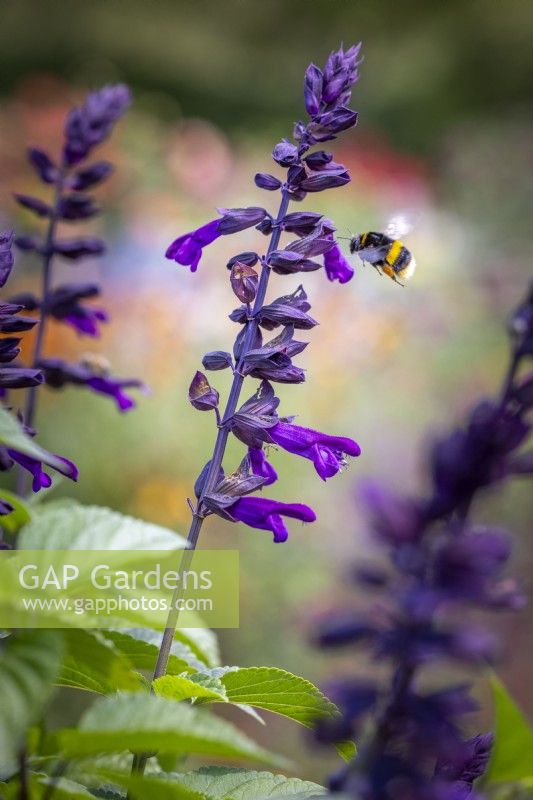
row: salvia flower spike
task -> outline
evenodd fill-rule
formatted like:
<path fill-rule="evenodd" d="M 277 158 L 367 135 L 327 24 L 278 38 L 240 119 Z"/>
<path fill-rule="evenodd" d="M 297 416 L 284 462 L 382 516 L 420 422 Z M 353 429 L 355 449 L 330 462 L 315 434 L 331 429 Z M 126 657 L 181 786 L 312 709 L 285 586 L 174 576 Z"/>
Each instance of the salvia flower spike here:
<path fill-rule="evenodd" d="M 375 799 L 394 796 L 395 787 L 402 786 L 402 795 L 416 800 L 437 799 L 465 800 L 480 796 L 472 785 L 486 770 L 492 742 L 491 733 L 464 738 L 462 717 L 477 708 L 465 684 L 457 684 L 434 690 L 422 687 L 424 665 L 453 661 L 461 667 L 484 666 L 495 659 L 498 643 L 488 630 L 468 620 L 468 610 L 516 610 L 523 606 L 523 596 L 515 581 L 503 575 L 511 553 L 511 538 L 499 529 L 472 524 L 468 517 L 473 503 L 483 491 L 517 475 L 533 474 L 531 450 L 523 450 L 531 431 L 530 412 L 533 405 L 533 376 L 519 377 L 519 369 L 533 351 L 533 294 L 531 290 L 509 321 L 512 346 L 510 364 L 499 398 L 478 402 L 464 425 L 437 439 L 431 453 L 432 479 L 429 494 L 418 498 L 400 497 L 378 483 L 367 483 L 362 491 L 375 541 L 387 551 L 388 563 L 362 566 L 355 570 L 354 579 L 365 588 L 382 592 L 379 614 L 376 605 L 365 611 L 342 611 L 331 614 L 321 625 L 316 638 L 322 647 L 365 646 L 373 660 L 390 664 L 390 682 L 349 677 L 336 680 L 329 687 L 330 698 L 341 707 L 342 716 L 333 722 L 321 721 L 316 730 L 318 740 L 337 743 L 355 737 L 359 740 L 358 756 L 348 765 L 330 778 L 330 788 L 347 797 Z M 369 716 L 374 725 L 364 726 Z"/>
<path fill-rule="evenodd" d="M 308 121 L 296 123 L 292 136 L 276 144 L 271 154 L 276 166 L 284 171 L 284 179 L 265 172 L 255 174 L 255 184 L 264 190 L 281 194 L 278 212 L 274 215 L 262 207 L 218 209 L 218 217 L 175 239 L 167 249 L 165 257 L 196 272 L 206 249 L 219 238 L 253 227 L 269 240 L 263 251 L 238 253 L 227 262 L 232 290 L 242 304 L 229 317 L 240 326 L 232 353 L 220 350 L 207 353 L 202 362 L 205 370 L 233 369 L 234 376 L 224 413 L 218 411 L 219 396 L 202 372 L 195 375 L 189 391 L 190 401 L 201 410 L 215 409 L 218 429 L 213 453 L 196 483 L 197 501 L 188 537 L 189 553 L 195 549 L 204 517 L 212 513 L 272 533 L 275 542 L 285 542 L 288 535 L 283 516 L 310 523 L 316 518 L 312 509 L 302 503 L 283 503 L 261 496 L 249 497 L 251 486 L 260 491 L 277 481 L 277 473 L 266 457 L 265 445 L 277 446 L 311 459 L 323 480 L 338 472 L 347 457 L 359 455 L 359 446 L 348 437 L 333 437 L 293 425 L 278 415 L 273 383 L 300 383 L 307 375 L 292 361 L 307 346 L 294 335 L 296 330 L 311 330 L 317 323 L 308 313 L 311 307 L 303 288 L 264 304 L 271 272 L 282 275 L 320 270 L 331 280 L 347 281 L 352 275 L 336 253 L 337 267 L 326 255 L 336 245 L 334 225 L 317 212 L 289 212 L 290 202 L 302 200 L 308 192 L 316 193 L 347 184 L 351 177 L 344 166 L 335 162 L 328 151 L 309 152 L 316 143 L 332 140 L 356 124 L 358 114 L 348 108 L 352 87 L 357 79 L 359 45 L 344 52 L 343 48 L 330 56 L 323 72 L 313 65 L 306 71 L 304 93 Z M 234 474 L 228 491 L 222 465 L 229 434 L 235 435 L 248 446 L 247 469 Z M 165 672 L 178 614 L 170 613 L 154 675 L 158 677 Z M 241 390 L 246 376 L 261 380 L 259 389 L 239 408 Z M 271 331 L 281 328 L 270 340 L 261 331 Z M 282 235 L 290 238 L 282 244 Z"/>
<path fill-rule="evenodd" d="M 0 308 L 0 398 L 5 405 L 9 407 L 12 390 L 27 389 L 38 386 L 44 382 L 44 372 L 38 368 L 28 368 L 19 362 L 22 335 L 37 324 L 36 318 L 24 316 L 21 312 L 28 306 L 23 302 L 5 302 L 1 300 Z M 19 474 L 30 473 L 32 492 L 37 492 L 51 485 L 52 479 L 44 468 L 48 466 L 72 480 L 77 480 L 78 474 L 77 467 L 69 460 L 63 457 L 47 453 L 41 447 L 41 461 L 15 449 L 0 445 L 0 471 L 8 471 L 17 464 L 23 471 Z M 12 248 L 14 235 L 12 231 L 0 232 L 0 288 L 4 288 L 10 276 L 14 263 Z M 10 514 L 13 510 L 13 506 L 5 500 L 0 503 L 0 516 Z M 36 430 L 24 424 L 25 433 L 33 438 Z"/>
<path fill-rule="evenodd" d="M 88 191 L 102 183 L 113 173 L 113 165 L 106 160 L 87 163 L 89 156 L 111 133 L 115 125 L 128 109 L 131 99 L 129 89 L 123 84 L 109 85 L 88 94 L 83 104 L 73 109 L 68 115 L 65 123 L 62 156 L 58 163 L 46 152 L 34 147 L 28 149 L 28 160 L 42 182 L 53 187 L 53 198 L 50 203 L 31 196 L 16 194 L 15 198 L 20 205 L 49 222 L 44 236 L 18 236 L 15 242 L 21 250 L 35 253 L 42 261 L 43 286 L 40 296 L 26 295 L 16 298 L 27 311 L 38 311 L 40 320 L 34 344 L 33 365 L 51 388 L 60 388 L 68 384 L 84 386 L 97 393 L 112 397 L 120 411 L 126 411 L 135 406 L 135 401 L 123 392 L 125 388 L 144 388 L 139 380 L 113 378 L 106 367 L 103 373 L 98 359 L 77 364 L 69 364 L 56 357 L 44 357 L 43 346 L 48 320 L 52 318 L 72 327 L 82 337 L 98 337 L 102 325 L 108 322 L 107 311 L 89 302 L 99 297 L 101 289 L 95 284 L 74 282 L 53 287 L 53 264 L 56 256 L 72 261 L 103 255 L 106 243 L 95 237 L 59 238 L 58 224 L 87 220 L 100 212 Z M 24 419 L 29 426 L 33 424 L 37 397 L 35 387 L 28 390 Z"/>

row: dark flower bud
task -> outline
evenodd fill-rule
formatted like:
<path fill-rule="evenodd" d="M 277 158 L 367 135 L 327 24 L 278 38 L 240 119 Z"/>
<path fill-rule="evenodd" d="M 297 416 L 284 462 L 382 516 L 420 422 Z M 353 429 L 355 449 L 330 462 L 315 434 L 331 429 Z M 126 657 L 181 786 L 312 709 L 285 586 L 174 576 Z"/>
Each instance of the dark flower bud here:
<path fill-rule="evenodd" d="M 57 212 L 60 218 L 68 221 L 72 221 L 89 218 L 99 213 L 99 209 L 94 203 L 91 197 L 84 195 L 69 195 L 61 198 L 57 208 Z"/>
<path fill-rule="evenodd" d="M 288 249 L 283 250 L 278 250 L 271 253 L 268 259 L 268 263 L 274 271 L 280 274 L 289 274 L 299 272 L 307 272 L 314 271 L 321 268 L 321 264 L 305 258 L 301 254 Z"/>
<path fill-rule="evenodd" d="M 333 110 L 320 115 L 313 121 L 309 125 L 307 129 L 309 136 L 316 142 L 327 141 L 335 138 L 337 134 L 357 125 L 358 113 L 342 106 Z"/>
<path fill-rule="evenodd" d="M 56 182 L 59 176 L 59 170 L 47 153 L 37 148 L 28 148 L 27 153 L 28 159 L 31 165 L 32 165 L 42 181 L 48 184 L 52 184 Z"/>
<path fill-rule="evenodd" d="M 312 170 L 319 170 L 330 163 L 333 157 L 333 154 L 322 150 L 313 153 L 304 158 L 304 160 L 308 168 Z"/>
<path fill-rule="evenodd" d="M 319 626 L 319 630 L 315 640 L 318 646 L 325 648 L 338 647 L 356 643 L 374 638 L 377 632 L 374 626 L 370 625 L 368 621 L 350 612 L 342 612 L 333 615 Z"/>
<path fill-rule="evenodd" d="M 273 159 L 279 164 L 284 167 L 290 167 L 299 164 L 300 158 L 297 146 L 285 140 L 281 140 L 273 149 L 272 154 Z"/>
<path fill-rule="evenodd" d="M 205 375 L 201 372 L 197 371 L 189 387 L 189 399 L 194 408 L 203 411 L 208 411 L 218 407 L 219 396 L 218 392 L 211 387 Z"/>
<path fill-rule="evenodd" d="M 8 363 L 14 360 L 20 353 L 20 349 L 19 345 L 22 339 L 15 337 L 7 337 L 0 340 L 0 363 Z"/>
<path fill-rule="evenodd" d="M 102 255 L 105 251 L 105 245 L 104 241 L 95 237 L 83 237 L 67 240 L 55 241 L 53 247 L 54 252 L 70 260 L 75 260 L 87 256 L 97 256 Z"/>
<path fill-rule="evenodd" d="M 312 62 L 306 70 L 304 81 L 304 102 L 307 113 L 312 117 L 319 113 L 320 108 L 323 80 L 322 71 L 315 65 Z"/>
<path fill-rule="evenodd" d="M 227 264 L 227 268 L 231 270 L 235 263 L 240 262 L 252 267 L 259 261 L 259 255 L 254 252 L 244 252 L 230 258 Z"/>
<path fill-rule="evenodd" d="M 215 371 L 226 369 L 227 367 L 233 368 L 233 363 L 232 357 L 229 352 L 221 351 L 213 351 L 203 355 L 202 364 L 206 370 Z"/>
<path fill-rule="evenodd" d="M 16 200 L 20 205 L 41 217 L 45 217 L 50 216 L 52 210 L 49 205 L 37 198 L 21 194 L 15 193 L 14 196 Z"/>
<path fill-rule="evenodd" d="M 22 308 L 28 311 L 34 311 L 40 308 L 41 304 L 40 302 L 34 294 L 30 292 L 21 292 L 11 297 L 10 298 L 10 302 L 14 304 L 18 305 Z"/>
<path fill-rule="evenodd" d="M 10 275 L 14 261 L 12 251 L 13 235 L 13 231 L 0 232 L 0 288 L 4 286 Z"/>
<path fill-rule="evenodd" d="M 19 312 L 24 309 L 21 304 L 2 303 L 0 306 L 0 332 L 5 333 L 17 333 L 29 330 L 35 326 L 38 320 L 28 317 L 19 316 Z"/>
<path fill-rule="evenodd" d="M 267 211 L 263 208 L 257 207 L 249 207 L 245 208 L 218 209 L 219 213 L 223 215 L 221 220 L 218 223 L 218 233 L 225 235 L 235 233 L 258 224 L 268 215 Z"/>
<path fill-rule="evenodd" d="M 293 189 L 298 188 L 301 181 L 305 179 L 307 175 L 307 173 L 304 167 L 300 165 L 290 167 L 287 174 L 287 182 L 289 186 Z"/>
<path fill-rule="evenodd" d="M 282 184 L 280 180 L 274 176 L 266 173 L 256 173 L 254 180 L 257 187 L 270 191 L 274 191 L 280 188 Z"/>
<path fill-rule="evenodd" d="M 39 237 L 26 235 L 27 236 L 17 236 L 15 239 L 15 243 L 18 248 L 23 251 L 40 251 L 41 243 Z"/>
<path fill-rule="evenodd" d="M 233 292 L 241 302 L 249 304 L 253 301 L 256 296 L 259 278 L 257 273 L 253 268 L 241 262 L 236 262 L 233 266 L 231 272 L 231 284 Z"/>
<path fill-rule="evenodd" d="M 300 190 L 307 192 L 318 192 L 333 188 L 339 187 L 347 184 L 351 180 L 348 172 L 345 170 L 341 172 L 333 171 L 321 171 L 307 176 L 299 185 Z"/>
<path fill-rule="evenodd" d="M 0 367 L 0 386 L 3 389 L 16 389 L 36 386 L 43 383 L 44 379 L 43 373 L 38 369 L 11 367 Z"/>
<path fill-rule="evenodd" d="M 287 246 L 286 250 L 297 253 L 305 257 L 309 257 L 326 254 L 335 244 L 331 237 L 323 236 L 321 227 L 317 225 L 317 228 L 309 235 L 292 242 Z"/>
<path fill-rule="evenodd" d="M 84 169 L 77 171 L 72 177 L 69 182 L 70 188 L 76 191 L 84 190 L 100 183 L 107 179 L 114 170 L 113 165 L 107 161 L 100 161 Z"/>
<path fill-rule="evenodd" d="M 262 327 L 268 330 L 272 330 L 279 325 L 291 325 L 297 329 L 310 329 L 318 324 L 315 320 L 306 313 L 311 307 L 307 299 L 307 296 L 301 284 L 292 294 L 278 298 L 270 304 L 263 307 L 259 314 L 259 320 Z"/>
<path fill-rule="evenodd" d="M 286 231 L 294 233 L 300 236 L 304 236 L 308 235 L 314 231 L 318 224 L 323 218 L 323 215 L 316 212 L 311 212 L 306 211 L 302 212 L 293 212 L 286 215 L 281 222 L 282 227 Z"/>

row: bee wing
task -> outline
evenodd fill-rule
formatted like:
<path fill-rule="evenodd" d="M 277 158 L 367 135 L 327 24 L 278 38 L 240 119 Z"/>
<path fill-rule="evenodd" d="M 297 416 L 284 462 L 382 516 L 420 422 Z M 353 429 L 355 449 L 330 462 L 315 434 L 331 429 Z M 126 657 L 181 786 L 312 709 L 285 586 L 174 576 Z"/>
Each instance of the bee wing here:
<path fill-rule="evenodd" d="M 357 254 L 361 260 L 373 264 L 383 260 L 387 254 L 391 244 L 387 244 L 379 247 L 368 247 L 358 251 Z"/>
<path fill-rule="evenodd" d="M 408 234 L 412 230 L 416 223 L 416 217 L 411 214 L 402 213 L 393 216 L 389 221 L 384 233 L 391 238 L 396 239 L 400 239 Z"/>

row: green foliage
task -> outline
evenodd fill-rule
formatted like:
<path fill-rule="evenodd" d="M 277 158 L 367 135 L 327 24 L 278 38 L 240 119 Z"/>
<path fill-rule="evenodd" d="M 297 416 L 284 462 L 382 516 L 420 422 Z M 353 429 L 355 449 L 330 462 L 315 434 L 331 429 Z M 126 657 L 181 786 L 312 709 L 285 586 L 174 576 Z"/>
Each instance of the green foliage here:
<path fill-rule="evenodd" d="M 115 644 L 117 649 L 121 651 L 137 669 L 145 670 L 152 672 L 156 663 L 161 637 L 159 632 L 148 629 L 128 629 L 119 631 L 104 631 L 103 635 Z M 199 650 L 196 639 L 190 639 L 190 647 L 186 643 L 186 638 L 187 629 L 181 629 L 181 641 L 174 641 L 171 648 L 171 653 L 167 670 L 168 674 L 179 674 L 185 672 L 195 672 L 206 668 L 206 662 L 198 657 Z M 209 658 L 208 654 L 204 654 L 204 659 Z"/>
<path fill-rule="evenodd" d="M 504 686 L 494 674 L 491 679 L 495 717 L 495 739 L 486 778 L 490 782 L 519 781 L 533 783 L 533 731 L 530 725 Z"/>
<path fill-rule="evenodd" d="M 279 766 L 283 761 L 257 745 L 231 724 L 182 703 L 177 703 L 152 695 L 139 693 L 106 697 L 98 700 L 82 717 L 77 729 L 64 730 L 57 736 L 66 757 L 75 757 L 128 750 L 138 753 L 157 751 L 168 753 L 192 753 L 215 757 L 253 760 Z"/>
<path fill-rule="evenodd" d="M 64 634 L 66 652 L 57 684 L 104 694 L 112 693 L 118 690 L 135 690 L 141 688 L 143 682 L 138 673 L 134 672 L 132 663 L 112 642 L 99 632 L 80 629 L 65 629 Z"/>
<path fill-rule="evenodd" d="M 166 528 L 121 514 L 104 507 L 79 505 L 74 503 L 67 504 L 46 504 L 35 508 L 30 522 L 22 529 L 19 540 L 19 549 L 75 550 L 142 550 L 146 549 L 157 550 L 182 549 L 185 545 L 185 540 L 180 535 Z"/>
<path fill-rule="evenodd" d="M 307 797 L 311 794 L 318 795 L 326 794 L 324 788 L 314 783 L 267 772 L 261 772 L 216 766 L 203 768 L 197 771 L 174 776 L 175 780 L 187 787 L 198 791 L 208 800 L 255 800 L 277 796 L 289 797 L 293 798 L 298 795 Z"/>
<path fill-rule="evenodd" d="M 195 700 L 227 702 L 227 695 L 225 687 L 221 680 L 209 675 L 195 674 L 191 676 L 179 675 L 166 675 L 155 680 L 153 684 L 156 694 L 171 700 L 180 701 L 190 699 Z"/>
<path fill-rule="evenodd" d="M 0 756 L 4 765 L 12 762 L 23 743 L 28 728 L 39 719 L 51 693 L 53 682 L 59 671 L 63 646 L 61 635 L 53 631 L 38 630 L 21 632 L 2 641 L 0 655 Z"/>

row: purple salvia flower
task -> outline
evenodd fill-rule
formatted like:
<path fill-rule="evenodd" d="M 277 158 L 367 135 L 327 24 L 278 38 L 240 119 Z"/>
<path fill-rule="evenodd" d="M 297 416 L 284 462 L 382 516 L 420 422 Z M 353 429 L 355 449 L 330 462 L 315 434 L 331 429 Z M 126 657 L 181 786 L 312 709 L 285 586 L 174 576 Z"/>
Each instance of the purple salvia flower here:
<path fill-rule="evenodd" d="M 52 483 L 52 478 L 43 470 L 43 462 L 12 449 L 8 448 L 7 453 L 12 460 L 32 475 L 32 489 L 36 494 L 40 489 L 50 487 Z M 54 469 L 72 480 L 76 481 L 78 477 L 78 470 L 75 464 L 67 459 L 54 454 Z M 61 462 L 62 466 L 58 466 L 57 461 Z"/>
<path fill-rule="evenodd" d="M 316 520 L 316 516 L 312 509 L 303 504 L 295 503 L 285 503 L 261 497 L 245 497 L 239 499 L 236 503 L 230 506 L 227 511 L 235 521 L 240 521 L 251 527 L 272 532 L 275 544 L 286 541 L 288 537 L 288 532 L 282 518 L 287 517 L 299 520 L 308 523 Z"/>
<path fill-rule="evenodd" d="M 349 282 L 352 278 L 354 274 L 354 268 L 344 256 L 338 244 L 335 242 L 333 246 L 324 255 L 324 266 L 327 276 L 330 281 L 337 281 L 342 284 Z"/>
<path fill-rule="evenodd" d="M 322 72 L 315 64 L 310 64 L 306 71 L 304 81 L 304 102 L 307 113 L 312 117 L 316 115 L 319 111 L 322 98 L 323 76 Z"/>
<path fill-rule="evenodd" d="M 333 436 L 280 420 L 276 425 L 269 427 L 266 431 L 267 441 L 274 443 L 289 452 L 311 460 L 319 476 L 324 480 L 334 476 L 346 463 L 345 456 L 358 457 L 361 452 L 359 445 L 351 438 Z"/>
<path fill-rule="evenodd" d="M 147 388 L 142 382 L 136 379 L 119 379 L 108 374 L 106 369 L 102 374 L 102 369 L 97 363 L 94 367 L 91 363 L 70 364 L 58 358 L 48 358 L 39 360 L 38 365 L 45 375 L 47 385 L 55 389 L 59 389 L 69 384 L 81 386 L 85 386 L 95 392 L 113 398 L 121 412 L 127 411 L 135 407 L 135 402 L 124 390 L 134 388 L 146 393 Z"/>

